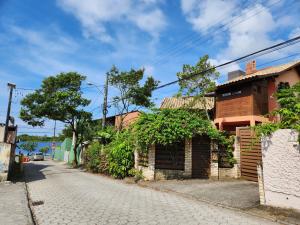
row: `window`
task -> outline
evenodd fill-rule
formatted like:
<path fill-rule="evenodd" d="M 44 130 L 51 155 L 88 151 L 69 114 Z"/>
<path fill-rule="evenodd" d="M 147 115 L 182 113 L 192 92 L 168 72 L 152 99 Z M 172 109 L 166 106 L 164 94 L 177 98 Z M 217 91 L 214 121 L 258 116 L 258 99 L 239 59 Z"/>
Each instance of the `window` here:
<path fill-rule="evenodd" d="M 281 82 L 278 84 L 277 91 L 282 89 L 289 88 L 290 87 L 289 82 Z"/>
<path fill-rule="evenodd" d="M 242 91 L 241 90 L 233 92 L 233 95 L 238 95 L 242 93 Z"/>
<path fill-rule="evenodd" d="M 227 92 L 229 93 L 223 93 L 222 96 L 223 97 L 231 96 L 231 92 Z"/>

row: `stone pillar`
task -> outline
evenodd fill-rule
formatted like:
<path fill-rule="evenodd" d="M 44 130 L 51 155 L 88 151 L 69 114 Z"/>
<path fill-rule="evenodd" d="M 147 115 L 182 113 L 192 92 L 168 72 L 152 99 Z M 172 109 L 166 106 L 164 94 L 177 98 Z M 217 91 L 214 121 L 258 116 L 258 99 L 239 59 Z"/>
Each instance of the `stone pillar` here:
<path fill-rule="evenodd" d="M 212 141 L 211 142 L 211 156 L 210 173 L 210 177 L 213 178 L 218 178 L 219 176 L 218 159 L 218 147 L 216 143 Z"/>
<path fill-rule="evenodd" d="M 151 145 L 149 149 L 148 156 L 148 169 L 146 173 L 146 170 L 144 176 L 149 180 L 154 180 L 155 178 L 155 145 Z"/>
<path fill-rule="evenodd" d="M 137 149 L 135 149 L 134 152 L 134 168 L 137 169 L 138 169 L 139 163 L 139 154 Z"/>
<path fill-rule="evenodd" d="M 258 181 L 259 189 L 259 193 L 260 203 L 261 205 L 265 205 L 266 204 L 265 197 L 264 183 L 263 178 L 262 166 L 259 163 L 257 166 Z"/>
<path fill-rule="evenodd" d="M 190 139 L 186 138 L 185 141 L 185 156 L 184 171 L 184 175 L 186 178 L 190 178 L 192 175 L 192 139 Z"/>

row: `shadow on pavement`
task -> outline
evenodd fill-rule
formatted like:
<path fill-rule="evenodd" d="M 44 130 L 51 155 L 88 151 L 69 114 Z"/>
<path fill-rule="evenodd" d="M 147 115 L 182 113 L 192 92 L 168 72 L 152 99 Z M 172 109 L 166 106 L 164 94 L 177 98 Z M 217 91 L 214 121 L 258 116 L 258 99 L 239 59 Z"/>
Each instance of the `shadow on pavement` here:
<path fill-rule="evenodd" d="M 50 167 L 53 165 L 39 164 L 38 164 L 30 162 L 25 164 L 24 165 L 24 173 L 25 181 L 26 183 L 34 181 L 46 179 L 46 177 L 42 170 L 48 167 Z"/>

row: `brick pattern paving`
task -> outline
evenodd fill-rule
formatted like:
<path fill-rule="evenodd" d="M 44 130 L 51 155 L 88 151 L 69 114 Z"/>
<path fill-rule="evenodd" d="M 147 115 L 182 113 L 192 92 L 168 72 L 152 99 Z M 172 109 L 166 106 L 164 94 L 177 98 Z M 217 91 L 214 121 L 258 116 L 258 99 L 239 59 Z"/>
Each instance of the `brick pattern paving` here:
<path fill-rule="evenodd" d="M 0 183 L 0 225 L 33 225 L 32 221 L 29 208 L 28 207 L 28 203 L 26 193 L 25 185 L 23 182 L 13 183 L 8 184 Z"/>
<path fill-rule="evenodd" d="M 238 212 L 226 209 L 201 202 L 191 200 L 172 194 L 139 187 L 140 186 L 125 184 L 120 181 L 104 177 L 86 173 L 73 169 L 68 169 L 61 164 L 56 163 L 49 161 L 43 162 L 36 162 L 28 164 L 26 168 L 26 176 L 30 195 L 33 202 L 39 201 L 43 201 L 43 204 L 34 206 L 34 214 L 38 224 L 42 225 L 51 224 L 119 224 L 161 224 L 165 225 L 170 224 L 211 224 L 275 224 L 270 221 Z"/>

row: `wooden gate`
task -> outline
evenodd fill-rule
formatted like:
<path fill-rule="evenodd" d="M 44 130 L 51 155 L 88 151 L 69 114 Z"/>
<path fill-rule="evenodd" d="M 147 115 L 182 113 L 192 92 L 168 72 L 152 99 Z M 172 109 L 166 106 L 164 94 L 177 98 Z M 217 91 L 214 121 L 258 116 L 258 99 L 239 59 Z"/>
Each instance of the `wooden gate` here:
<path fill-rule="evenodd" d="M 208 137 L 204 136 L 197 136 L 192 138 L 192 177 L 195 178 L 209 178 L 210 174 L 210 152 L 211 154 L 210 147 L 210 140 Z"/>
<path fill-rule="evenodd" d="M 261 146 L 261 142 L 255 135 L 253 131 L 248 127 L 240 127 L 242 128 L 238 128 L 237 136 L 238 135 L 240 139 L 240 148 L 241 170 L 241 177 L 247 180 L 258 182 L 257 169 L 257 164 L 261 163 L 262 159 Z"/>
<path fill-rule="evenodd" d="M 157 144 L 155 147 L 155 169 L 179 170 L 184 170 L 185 156 L 185 144 L 184 139 L 183 141 L 176 143 L 171 144 L 166 146 Z"/>

